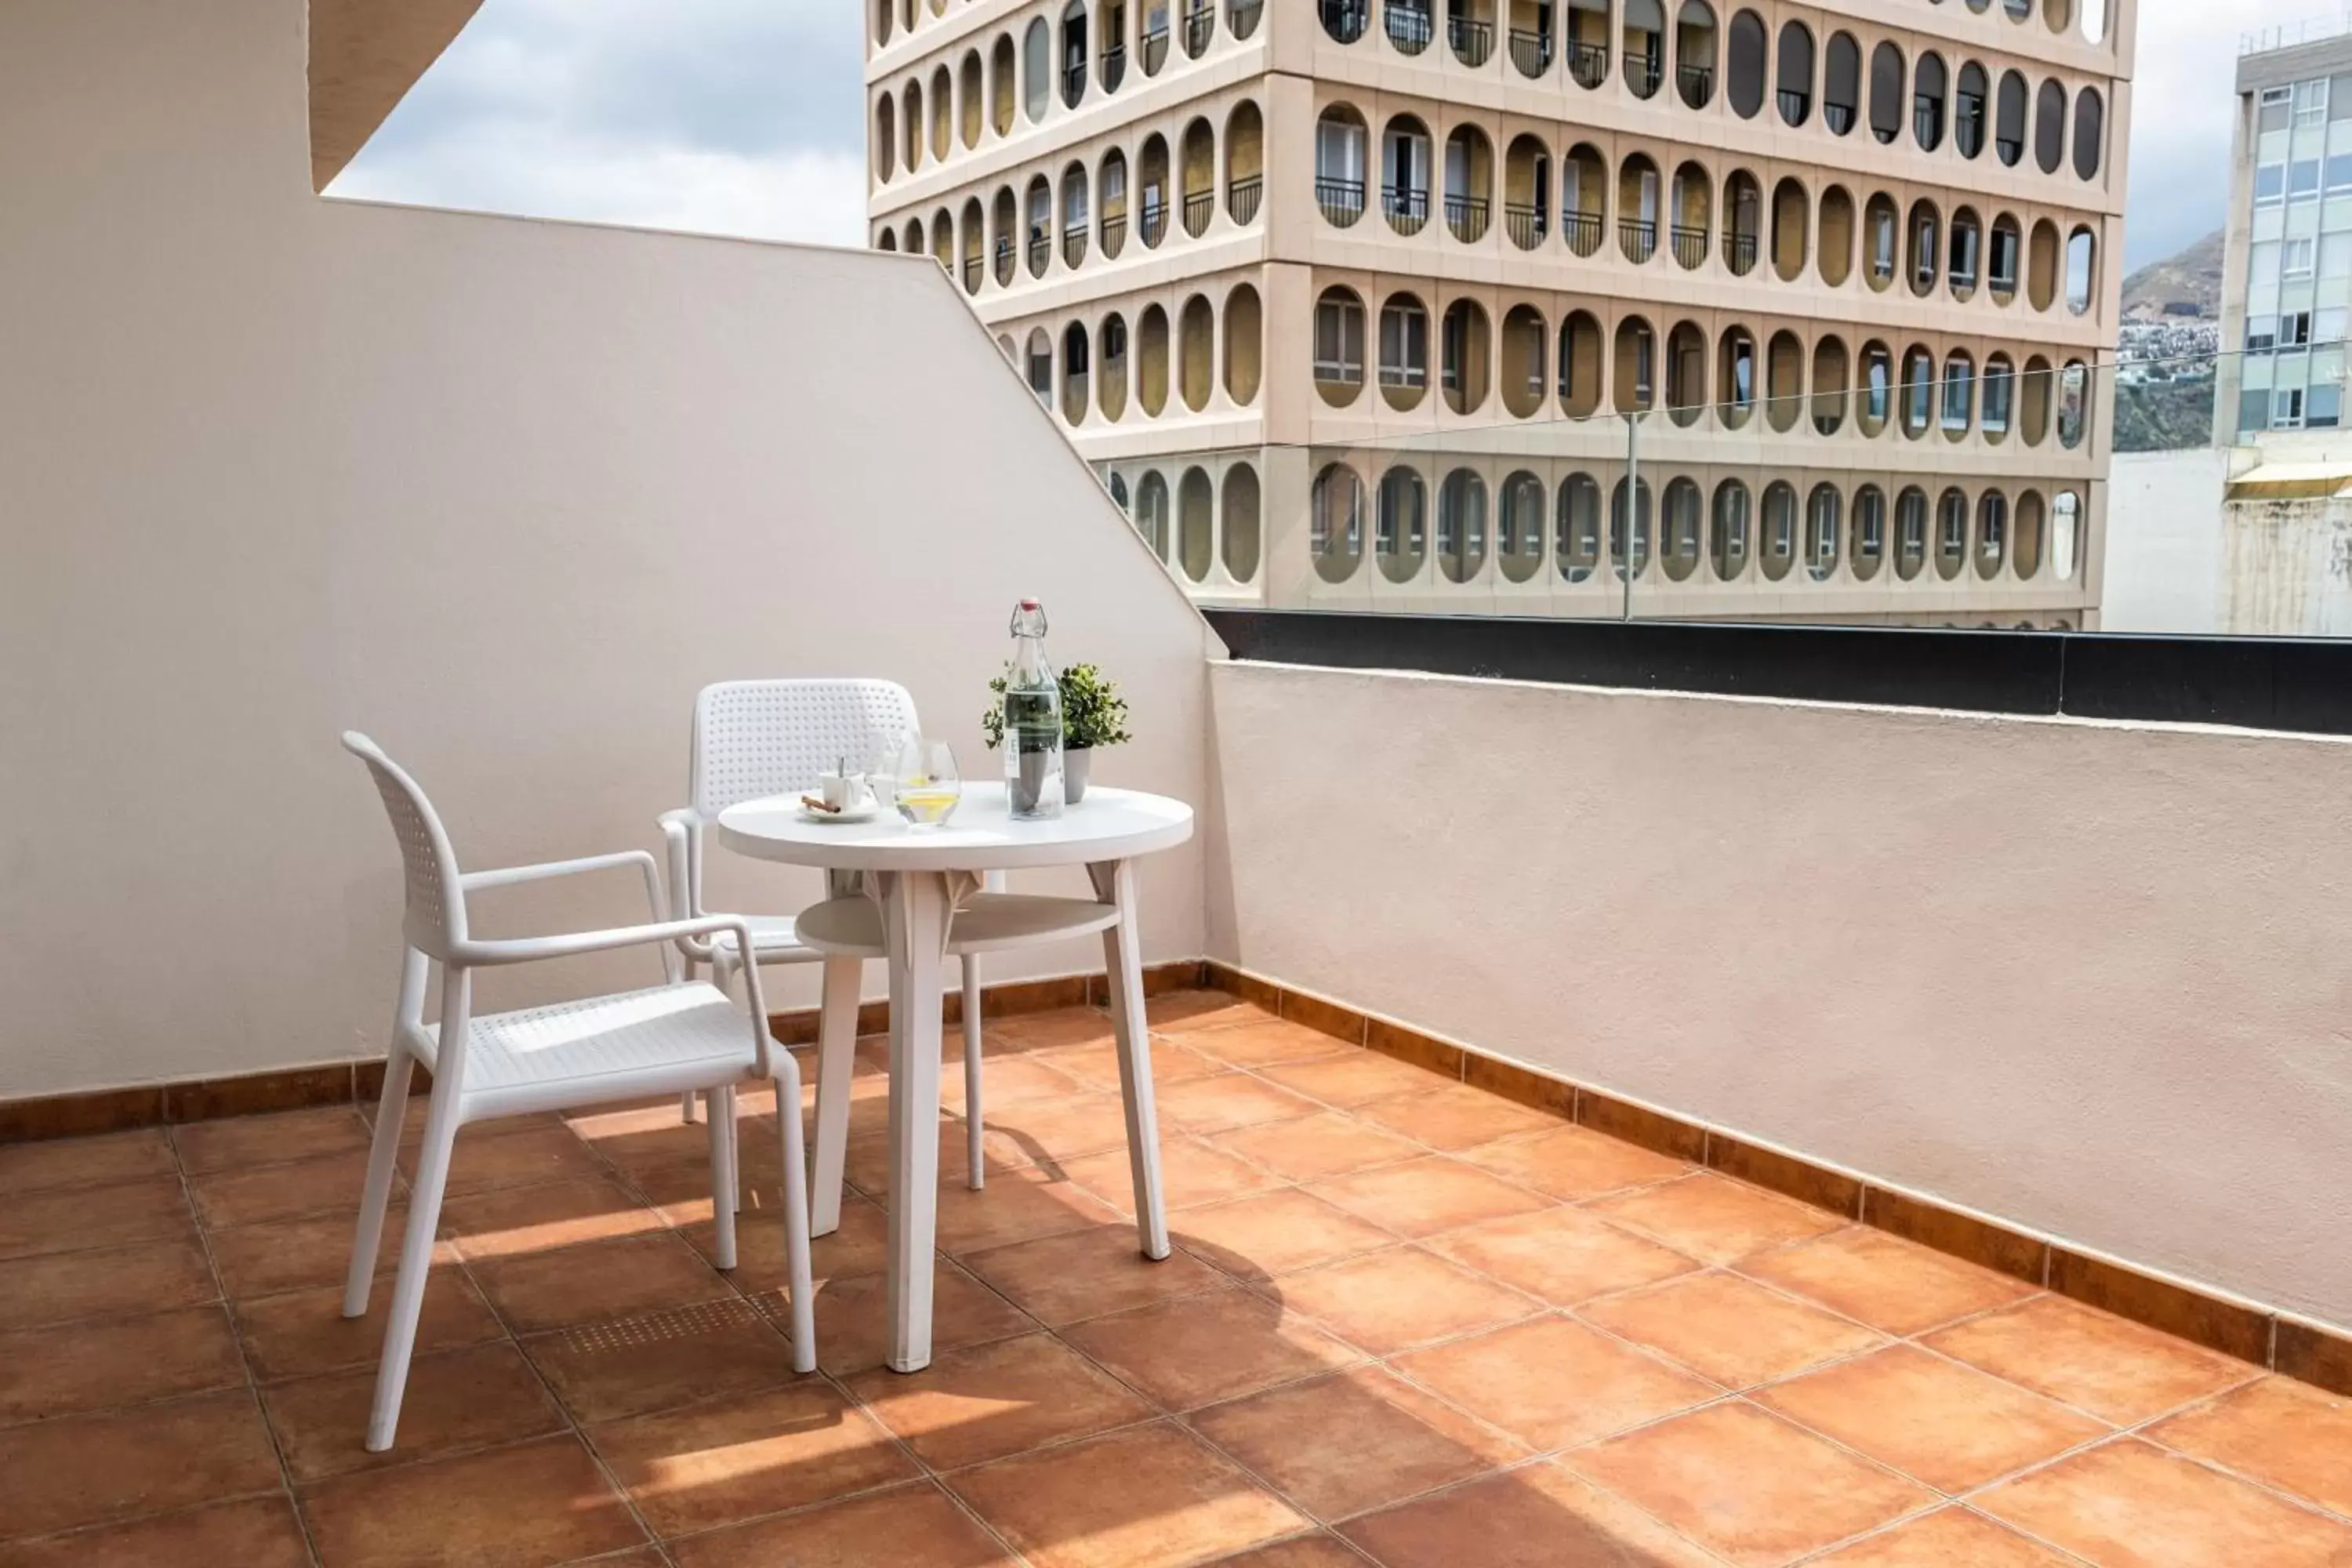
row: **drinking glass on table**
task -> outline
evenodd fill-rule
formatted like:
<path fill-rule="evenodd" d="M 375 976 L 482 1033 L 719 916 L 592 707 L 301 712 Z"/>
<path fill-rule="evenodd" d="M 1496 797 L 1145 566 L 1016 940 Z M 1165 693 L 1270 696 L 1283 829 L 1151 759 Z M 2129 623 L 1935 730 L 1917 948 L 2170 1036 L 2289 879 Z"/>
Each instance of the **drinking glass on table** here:
<path fill-rule="evenodd" d="M 961 782 L 952 751 L 948 742 L 911 733 L 899 750 L 892 775 L 892 794 L 899 813 L 917 829 L 938 827 L 948 820 L 961 800 Z"/>

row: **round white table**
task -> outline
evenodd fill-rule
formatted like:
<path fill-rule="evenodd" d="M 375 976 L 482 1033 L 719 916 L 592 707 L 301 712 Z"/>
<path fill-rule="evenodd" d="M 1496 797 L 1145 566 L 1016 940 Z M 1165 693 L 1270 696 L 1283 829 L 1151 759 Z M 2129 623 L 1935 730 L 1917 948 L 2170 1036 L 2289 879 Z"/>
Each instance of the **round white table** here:
<path fill-rule="evenodd" d="M 893 810 L 865 823 L 811 822 L 794 796 L 768 797 L 730 806 L 718 818 L 719 842 L 752 858 L 862 874 L 880 906 L 889 973 L 889 1131 L 892 1173 L 888 1288 L 892 1324 L 887 1363 L 898 1372 L 919 1372 L 930 1361 L 944 957 L 954 908 L 985 872 L 1084 864 L 1099 900 L 1118 912 L 1103 931 L 1141 1247 L 1154 1260 L 1169 1254 L 1141 979 L 1135 858 L 1182 844 L 1192 833 L 1193 813 L 1184 803 L 1151 794 L 1097 786 L 1056 819 L 1013 821 L 1003 783 L 967 783 L 951 820 L 937 829 L 913 829 Z M 814 1191 L 824 1190 L 824 1150 L 820 1147 Z"/>

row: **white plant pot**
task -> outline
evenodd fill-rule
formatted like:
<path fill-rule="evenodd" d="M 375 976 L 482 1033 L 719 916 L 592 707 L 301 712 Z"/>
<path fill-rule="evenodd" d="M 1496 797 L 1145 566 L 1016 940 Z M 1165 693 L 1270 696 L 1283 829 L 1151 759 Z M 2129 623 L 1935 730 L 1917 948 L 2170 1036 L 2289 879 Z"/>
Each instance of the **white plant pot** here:
<path fill-rule="evenodd" d="M 1066 749 L 1063 758 L 1064 792 L 1066 805 L 1075 805 L 1082 802 L 1088 782 L 1091 748 Z"/>

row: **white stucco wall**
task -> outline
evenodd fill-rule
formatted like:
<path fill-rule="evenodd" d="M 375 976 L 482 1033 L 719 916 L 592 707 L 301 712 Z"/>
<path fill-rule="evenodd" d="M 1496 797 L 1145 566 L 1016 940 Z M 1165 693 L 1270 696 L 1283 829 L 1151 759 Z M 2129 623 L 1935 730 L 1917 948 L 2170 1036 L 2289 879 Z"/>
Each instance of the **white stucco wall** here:
<path fill-rule="evenodd" d="M 2221 630 L 2222 500 L 2231 454 L 2226 448 L 2205 447 L 2182 451 L 2118 454 L 2112 460 L 2100 629 L 2112 632 L 2209 634 Z"/>
<path fill-rule="evenodd" d="M 1017 595 L 1045 599 L 1057 658 L 1095 659 L 1127 684 L 1139 741 L 1097 767 L 1103 779 L 1202 796 L 1206 631 L 929 261 L 334 204 L 310 192 L 302 0 L 27 0 L 0 7 L 0 1099 L 377 1053 L 397 976 L 397 864 L 379 805 L 336 733 L 367 729 L 435 793 L 467 862 L 483 866 L 657 843 L 654 815 L 682 801 L 691 699 L 709 679 L 755 675 L 867 673 L 902 679 L 974 776 L 991 771 L 977 723 Z M 1195 956 L 1203 947 L 1198 848 L 1157 859 L 1145 878 L 1148 957 Z M 619 880 L 509 908 L 499 925 L 613 923 L 643 900 Z M 790 909 L 814 894 L 810 880 L 724 867 L 720 898 Z M 998 960 L 998 977 L 1098 967 L 1098 948 Z M 491 1005 L 594 978 L 572 970 L 488 982 Z M 650 954 L 609 973 L 649 977 Z"/>
<path fill-rule="evenodd" d="M 1212 950 L 1250 970 L 1875 1177 L 2277 1305 L 2352 1322 L 2351 1052 L 2345 1040 L 2352 929 L 2352 742 L 2257 734 L 1858 709 L 1236 664 L 1213 667 L 1210 688 L 1223 840 L 1209 861 Z"/>

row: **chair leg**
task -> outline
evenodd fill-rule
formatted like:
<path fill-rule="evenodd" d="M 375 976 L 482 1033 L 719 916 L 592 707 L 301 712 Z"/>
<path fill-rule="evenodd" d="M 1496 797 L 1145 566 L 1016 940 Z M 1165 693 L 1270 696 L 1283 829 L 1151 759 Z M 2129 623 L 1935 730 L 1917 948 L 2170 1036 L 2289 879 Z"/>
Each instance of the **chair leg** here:
<path fill-rule="evenodd" d="M 408 1222 L 392 1300 L 365 1445 L 369 1452 L 382 1452 L 392 1447 L 434 1250 L 439 1215 L 458 1122 L 457 1092 L 437 1081 L 428 1110 L 415 1178 L 410 1194 Z"/>
<path fill-rule="evenodd" d="M 346 1319 L 363 1317 L 367 1309 L 396 1161 L 397 1150 L 413 1074 L 414 1060 L 404 1046 L 395 1043 L 388 1056 L 341 1312 Z"/>
<path fill-rule="evenodd" d="M 782 1207 L 785 1228 L 793 1361 L 795 1372 L 813 1373 L 816 1364 L 811 1255 L 810 1189 L 804 1163 L 806 1156 L 801 1121 L 797 1111 L 801 1091 L 798 1066 L 789 1051 L 779 1049 L 772 1055 L 783 1173 Z"/>
<path fill-rule="evenodd" d="M 716 1233 L 715 1264 L 721 1270 L 732 1270 L 737 1265 L 733 1131 L 735 1123 L 733 1089 L 722 1087 L 710 1089 L 705 1096 L 713 1195 L 713 1215 Z"/>
<path fill-rule="evenodd" d="M 981 978 L 977 956 L 967 953 L 960 961 L 962 993 L 961 1006 L 969 1189 L 981 1191 L 984 1186 L 984 1136 L 982 1074 L 982 1044 Z"/>
<path fill-rule="evenodd" d="M 696 1098 L 692 1089 L 681 1093 L 680 1110 L 682 1123 L 690 1125 L 696 1119 Z"/>
<path fill-rule="evenodd" d="M 810 1229 L 814 1235 L 828 1235 L 839 1227 L 863 963 L 854 958 L 824 959 L 818 1048 L 814 1170 L 810 1181 Z M 779 1121 L 798 1123 L 798 1074 L 795 1067 L 793 1097 L 787 1100 L 780 1076 L 778 1091 Z"/>

